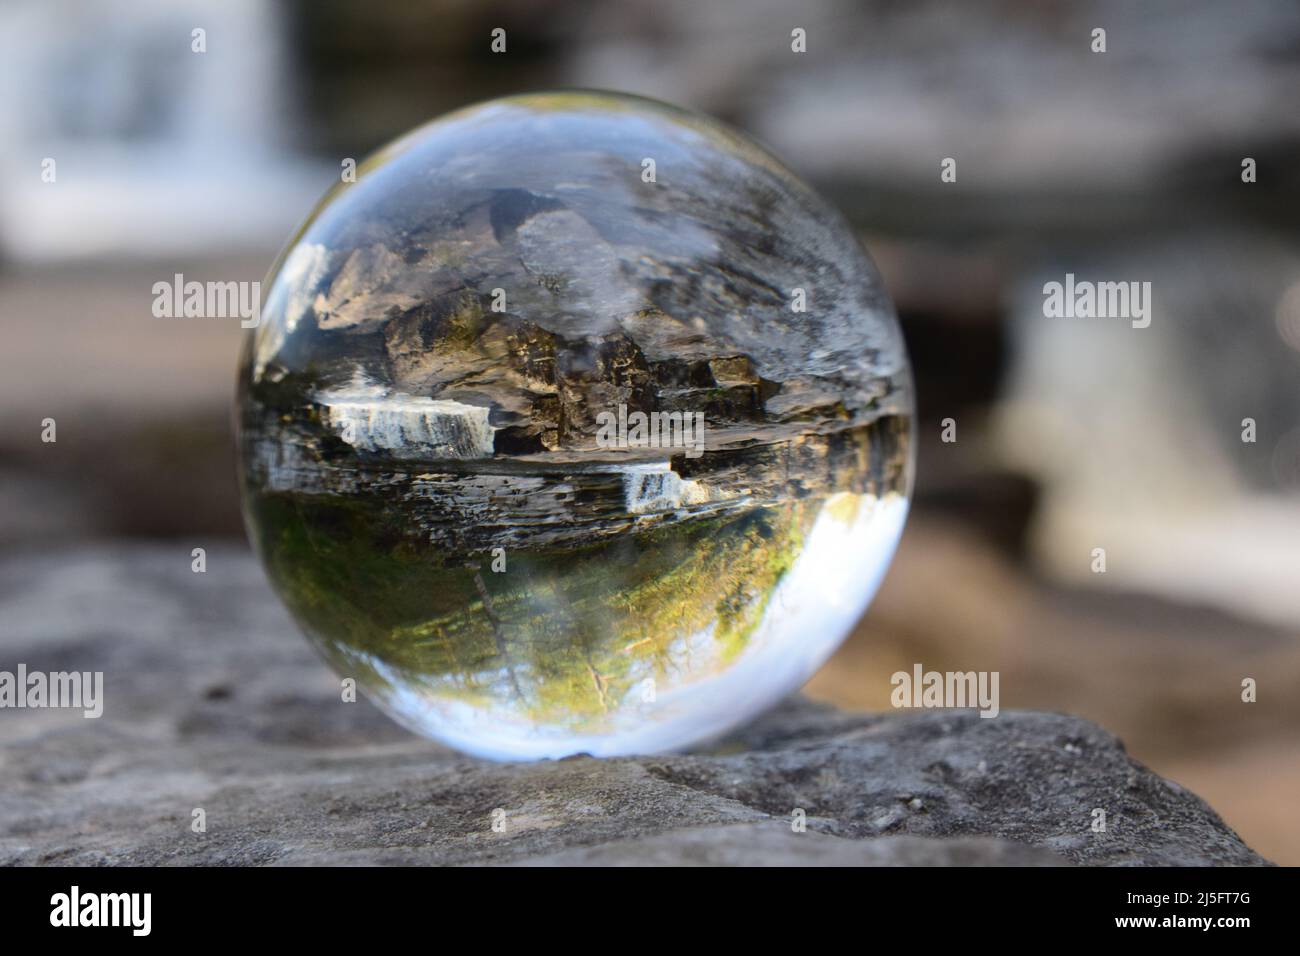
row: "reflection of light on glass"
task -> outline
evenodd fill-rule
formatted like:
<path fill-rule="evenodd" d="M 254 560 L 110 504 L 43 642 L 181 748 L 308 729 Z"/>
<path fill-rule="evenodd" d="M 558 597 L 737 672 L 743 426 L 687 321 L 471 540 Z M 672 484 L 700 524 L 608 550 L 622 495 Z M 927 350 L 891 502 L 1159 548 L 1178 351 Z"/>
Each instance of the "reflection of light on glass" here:
<path fill-rule="evenodd" d="M 1300 429 L 1293 429 L 1281 437 L 1274 448 L 1272 459 L 1273 474 L 1280 487 L 1289 490 L 1300 488 Z"/>
<path fill-rule="evenodd" d="M 1277 327 L 1282 338 L 1291 348 L 1300 351 L 1300 280 L 1287 288 L 1278 301 L 1275 318 Z"/>

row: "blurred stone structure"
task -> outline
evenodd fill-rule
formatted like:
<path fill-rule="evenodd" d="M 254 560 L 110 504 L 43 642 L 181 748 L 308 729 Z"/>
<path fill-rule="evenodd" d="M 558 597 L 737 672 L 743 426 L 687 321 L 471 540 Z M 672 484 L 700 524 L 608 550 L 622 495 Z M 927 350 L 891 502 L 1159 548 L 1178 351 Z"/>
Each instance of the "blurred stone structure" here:
<path fill-rule="evenodd" d="M 88 538 L 169 538 L 180 558 L 205 540 L 241 535 L 228 424 L 239 325 L 151 318 L 149 285 L 182 270 L 188 279 L 257 279 L 342 163 L 449 109 L 503 93 L 563 85 L 610 87 L 666 99 L 719 116 L 758 137 L 851 217 L 869 245 L 899 310 L 917 377 L 920 452 L 916 503 L 898 558 L 861 630 L 811 688 L 843 704 L 886 708 L 893 667 L 1002 669 L 1005 707 L 1065 709 L 1102 722 L 1148 764 L 1201 793 L 1266 857 L 1299 863 L 1300 761 L 1300 619 L 1288 570 L 1296 566 L 1300 289 L 1300 7 L 1272 2 L 919 3 L 761 0 L 351 2 L 327 0 L 209 5 L 207 60 L 186 52 L 195 4 L 132 3 L 110 24 L 92 3 L 20 0 L 0 11 L 0 79 L 24 92 L 0 107 L 0 318 L 0 544 L 14 551 L 78 550 Z M 1153 284 L 1153 325 L 1043 316 L 1042 285 L 1066 275 Z M 57 188 L 38 181 L 50 134 L 94 122 L 114 136 L 118 166 L 105 166 L 63 134 Z M 185 149 L 158 149 L 135 128 L 139 117 L 169 118 Z M 170 204 L 187 213 L 140 245 L 141 223 Z M 263 135 L 291 173 L 277 179 L 254 161 Z M 39 443 L 41 419 L 59 418 L 59 444 Z M 76 218 L 78 194 L 103 203 L 95 218 Z M 1240 681 L 1260 679 L 1258 704 L 1240 703 Z M 62 19 L 76 13 L 99 27 L 63 34 Z M 211 211 L 232 196 L 249 215 L 222 218 Z M 1091 572 L 1092 548 L 1107 548 L 1107 574 Z M 490 32 L 507 30 L 507 54 L 491 53 Z M 957 443 L 940 442 L 942 419 L 956 420 Z M 792 29 L 806 29 L 807 53 L 791 52 Z M 1256 160 L 1257 182 L 1241 181 L 1243 158 Z M 940 181 L 943 159 L 956 160 L 956 182 Z M 1256 442 L 1240 441 L 1245 417 L 1256 420 Z M 1106 30 L 1106 53 L 1091 52 L 1096 28 Z"/>

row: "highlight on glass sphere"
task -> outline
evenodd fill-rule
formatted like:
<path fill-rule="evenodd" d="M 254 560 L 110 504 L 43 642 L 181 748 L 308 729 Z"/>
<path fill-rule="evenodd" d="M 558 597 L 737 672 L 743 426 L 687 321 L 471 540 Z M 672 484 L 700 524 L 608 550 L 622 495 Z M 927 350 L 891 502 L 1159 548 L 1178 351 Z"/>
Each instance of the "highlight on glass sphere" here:
<path fill-rule="evenodd" d="M 754 142 L 708 118 L 635 96 L 560 91 L 498 99 L 447 115 L 386 146 L 325 196 L 271 271 L 261 323 L 245 344 L 237 405 L 245 521 L 275 589 L 325 659 L 404 726 L 471 753 L 501 759 L 664 752 L 714 739 L 799 688 L 846 637 L 876 591 L 902 530 L 911 480 L 912 388 L 902 336 L 878 274 L 843 218 Z"/>

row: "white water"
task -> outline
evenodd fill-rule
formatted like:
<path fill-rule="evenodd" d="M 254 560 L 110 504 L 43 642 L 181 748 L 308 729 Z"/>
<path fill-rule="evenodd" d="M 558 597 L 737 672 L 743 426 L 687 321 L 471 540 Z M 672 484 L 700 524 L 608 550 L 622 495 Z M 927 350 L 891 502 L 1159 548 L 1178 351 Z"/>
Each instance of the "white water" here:
<path fill-rule="evenodd" d="M 321 393 L 316 397 L 323 407 L 326 424 L 339 437 L 359 451 L 399 453 L 399 457 L 472 459 L 491 457 L 494 449 L 494 429 L 489 423 L 489 409 L 453 401 L 401 394 L 385 394 L 382 389 L 371 386 L 356 386 L 343 390 Z"/>

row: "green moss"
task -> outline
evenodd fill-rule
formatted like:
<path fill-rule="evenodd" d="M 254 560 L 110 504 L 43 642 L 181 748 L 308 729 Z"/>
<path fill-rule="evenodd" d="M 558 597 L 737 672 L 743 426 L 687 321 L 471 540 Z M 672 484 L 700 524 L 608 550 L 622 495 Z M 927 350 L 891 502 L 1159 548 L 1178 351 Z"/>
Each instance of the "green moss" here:
<path fill-rule="evenodd" d="M 269 572 L 285 601 L 321 642 L 327 655 L 370 680 L 383 680 L 370 664 L 376 660 L 440 694 L 478 703 L 506 704 L 538 721 L 582 724 L 610 711 L 648 675 L 675 684 L 683 639 L 710 633 L 719 667 L 743 651 L 777 585 L 798 554 L 817 505 L 805 503 L 756 510 L 734 517 L 669 523 L 637 535 L 575 549 L 508 552 L 506 573 L 492 573 L 489 556 L 441 553 L 407 529 L 396 510 L 356 498 L 271 494 L 256 497 L 254 514 Z M 702 676 L 697 659 L 689 676 Z"/>
<path fill-rule="evenodd" d="M 467 294 L 462 296 L 457 306 L 447 317 L 447 330 L 445 336 L 437 343 L 440 348 L 452 350 L 462 350 L 472 347 L 484 330 L 485 326 L 482 304 L 476 296 Z"/>

